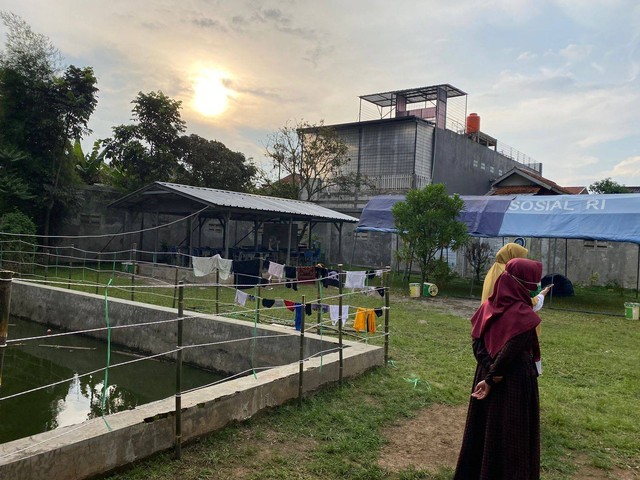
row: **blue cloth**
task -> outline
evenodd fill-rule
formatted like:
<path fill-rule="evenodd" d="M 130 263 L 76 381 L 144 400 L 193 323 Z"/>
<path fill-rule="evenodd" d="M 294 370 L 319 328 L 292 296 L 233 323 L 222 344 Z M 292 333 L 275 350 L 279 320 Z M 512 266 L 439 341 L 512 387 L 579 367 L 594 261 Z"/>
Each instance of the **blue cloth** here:
<path fill-rule="evenodd" d="M 295 303 L 294 307 L 295 317 L 295 329 L 299 331 L 301 330 L 302 321 L 303 315 L 303 305 L 300 303 Z"/>

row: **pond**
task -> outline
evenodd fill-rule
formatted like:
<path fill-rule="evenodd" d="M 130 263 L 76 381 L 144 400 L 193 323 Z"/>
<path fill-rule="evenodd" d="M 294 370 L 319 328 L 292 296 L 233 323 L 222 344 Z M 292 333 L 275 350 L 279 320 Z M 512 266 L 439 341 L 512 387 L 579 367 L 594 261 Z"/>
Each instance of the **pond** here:
<path fill-rule="evenodd" d="M 175 363 L 156 359 L 147 359 L 121 366 L 114 365 L 144 357 L 126 349 L 112 345 L 108 375 L 106 397 L 103 402 L 105 371 L 87 375 L 83 374 L 105 368 L 107 364 L 107 347 L 105 342 L 78 335 L 70 335 L 10 343 L 5 349 L 1 373 L 0 400 L 0 443 L 6 442 L 84 421 L 95 417 L 133 408 L 137 406 L 174 395 L 176 379 Z M 182 375 L 183 391 L 212 383 L 223 378 L 219 374 L 184 365 Z M 14 340 L 46 335 L 48 326 L 23 320 L 11 319 L 8 340 Z M 4 398 L 58 382 L 62 383 L 11 398 Z M 51 334 L 60 333 L 54 329 Z"/>

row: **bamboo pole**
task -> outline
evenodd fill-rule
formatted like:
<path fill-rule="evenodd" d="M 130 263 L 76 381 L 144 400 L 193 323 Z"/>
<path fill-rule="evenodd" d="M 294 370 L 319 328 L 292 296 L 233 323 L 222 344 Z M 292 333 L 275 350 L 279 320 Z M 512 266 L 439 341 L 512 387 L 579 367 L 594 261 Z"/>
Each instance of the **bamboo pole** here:
<path fill-rule="evenodd" d="M 302 312 L 301 316 L 300 335 L 299 358 L 299 373 L 298 396 L 298 406 L 302 408 L 303 384 L 304 360 L 304 341 L 305 319 L 305 311 L 304 307 L 305 303 L 305 294 L 302 297 L 302 307 L 294 307 L 297 308 L 301 308 Z"/>
<path fill-rule="evenodd" d="M 184 291 L 183 282 L 181 281 L 179 285 L 178 300 L 178 311 L 177 334 L 177 344 L 176 379 L 175 409 L 176 413 L 176 422 L 175 427 L 176 431 L 175 436 L 175 453 L 176 459 L 181 460 L 182 429 L 181 406 L 182 374 L 182 355 L 183 333 Z"/>

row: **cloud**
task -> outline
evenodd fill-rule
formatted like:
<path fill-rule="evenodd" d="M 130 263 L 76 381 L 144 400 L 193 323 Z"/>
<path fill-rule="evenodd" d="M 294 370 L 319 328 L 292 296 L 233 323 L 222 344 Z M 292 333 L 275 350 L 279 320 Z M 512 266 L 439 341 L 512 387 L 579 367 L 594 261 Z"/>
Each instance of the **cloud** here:
<path fill-rule="evenodd" d="M 640 156 L 634 156 L 625 159 L 615 165 L 610 172 L 612 178 L 620 178 L 628 184 L 629 179 L 637 183 L 640 183 Z"/>
<path fill-rule="evenodd" d="M 222 32 L 226 32 L 227 30 L 225 26 L 220 22 L 216 20 L 206 17 L 200 18 L 195 18 L 191 20 L 191 23 L 196 26 L 202 28 L 218 30 Z"/>
<path fill-rule="evenodd" d="M 583 59 L 589 56 L 593 48 L 592 46 L 588 45 L 582 45 L 570 44 L 559 51 L 559 55 L 563 57 L 572 62 L 575 62 Z"/>
<path fill-rule="evenodd" d="M 537 54 L 532 53 L 528 51 L 527 51 L 520 53 L 516 59 L 518 61 L 522 61 L 531 60 L 537 58 Z"/>

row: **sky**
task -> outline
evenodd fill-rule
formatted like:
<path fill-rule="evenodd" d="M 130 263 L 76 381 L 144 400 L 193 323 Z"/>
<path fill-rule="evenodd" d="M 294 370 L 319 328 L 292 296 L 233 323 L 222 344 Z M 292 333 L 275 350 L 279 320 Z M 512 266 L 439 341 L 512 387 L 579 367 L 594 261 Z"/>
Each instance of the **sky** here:
<path fill-rule="evenodd" d="M 333 124 L 358 121 L 361 95 L 448 83 L 468 93 L 466 111 L 480 114 L 482 131 L 543 164 L 543 176 L 563 186 L 585 186 L 608 177 L 623 185 L 640 185 L 640 3 L 635 0 L 315 0 L 91 0 L 0 0 L 0 10 L 20 15 L 36 33 L 45 34 L 61 52 L 66 64 L 93 68 L 98 81 L 99 101 L 89 125 L 94 133 L 83 143 L 110 136 L 113 126 L 131 123 L 131 102 L 139 92 L 161 91 L 182 103 L 181 114 L 189 132 L 220 142 L 266 168 L 265 147 L 278 129 L 301 120 Z M 5 26 L 0 24 L 0 36 L 4 46 Z"/>

